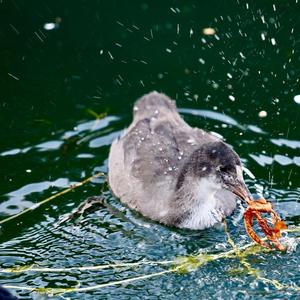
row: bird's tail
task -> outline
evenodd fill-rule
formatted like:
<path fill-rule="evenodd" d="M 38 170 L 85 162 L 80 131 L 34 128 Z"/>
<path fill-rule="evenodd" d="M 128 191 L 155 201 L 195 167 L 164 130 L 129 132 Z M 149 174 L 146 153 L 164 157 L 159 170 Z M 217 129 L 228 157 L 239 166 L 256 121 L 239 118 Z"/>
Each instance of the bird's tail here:
<path fill-rule="evenodd" d="M 175 102 L 170 99 L 169 97 L 162 93 L 159 93 L 155 91 L 153 91 L 143 96 L 138 100 L 137 101 L 134 106 L 134 117 L 139 119 L 142 118 L 150 118 L 154 116 L 154 117 L 160 113 L 169 111 L 175 112 L 177 111 Z"/>

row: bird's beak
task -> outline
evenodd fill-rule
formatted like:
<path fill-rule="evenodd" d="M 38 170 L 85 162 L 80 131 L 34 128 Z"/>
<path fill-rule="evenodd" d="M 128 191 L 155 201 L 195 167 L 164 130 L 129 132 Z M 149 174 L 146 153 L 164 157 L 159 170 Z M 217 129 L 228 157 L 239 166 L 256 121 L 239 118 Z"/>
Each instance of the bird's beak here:
<path fill-rule="evenodd" d="M 247 187 L 244 182 L 238 181 L 238 183 L 232 187 L 232 193 L 233 193 L 237 196 L 242 200 L 246 202 L 248 204 L 251 199 L 251 195 Z"/>

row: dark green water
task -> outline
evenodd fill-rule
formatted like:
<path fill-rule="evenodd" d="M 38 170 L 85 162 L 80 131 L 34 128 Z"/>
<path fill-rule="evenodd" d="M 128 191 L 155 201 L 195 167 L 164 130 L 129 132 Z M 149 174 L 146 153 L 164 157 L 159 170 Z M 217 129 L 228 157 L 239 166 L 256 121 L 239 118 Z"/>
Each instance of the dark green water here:
<path fill-rule="evenodd" d="M 208 1 L 52 1 L 2 0 L 0 4 L 0 78 L 1 82 L 0 103 L 0 211 L 2 220 L 99 171 L 107 171 L 107 160 L 110 143 L 131 121 L 132 104 L 138 97 L 152 90 L 161 91 L 176 99 L 182 115 L 188 123 L 220 134 L 240 155 L 246 167 L 255 174 L 256 180 L 244 175 L 252 193 L 261 193 L 268 198 L 289 226 L 298 225 L 300 220 L 300 160 L 299 105 L 296 96 L 300 94 L 300 9 L 298 1 Z M 0 230 L 0 268 L 33 265 L 53 268 L 146 260 L 164 260 L 201 251 L 218 252 L 230 249 L 222 228 L 198 232 L 176 230 L 152 223 L 124 207 L 106 189 L 104 196 L 119 213 L 103 207 L 85 214 L 81 222 L 72 221 L 58 226 L 59 217 L 70 212 L 89 196 L 100 195 L 104 180 L 99 179 L 5 224 Z M 289 288 L 278 290 L 274 286 L 245 273 L 233 273 L 240 265 L 238 259 L 224 259 L 206 265 L 186 275 L 168 274 L 123 285 L 118 285 L 86 292 L 65 294 L 64 298 L 79 299 L 268 299 L 299 299 L 299 291 Z M 163 267 L 147 266 L 119 270 L 77 271 L 61 273 L 31 272 L 12 274 L 0 273 L 0 284 L 36 287 L 70 287 L 79 284 L 84 287 L 161 271 Z M 271 253 L 251 256 L 248 261 L 267 278 L 279 280 L 283 284 L 300 286 L 299 247 L 285 254 Z M 228 219 L 230 233 L 239 246 L 249 242 L 242 221 L 232 222 L 239 215 L 238 210 L 233 217 Z M 13 290 L 22 299 L 48 299 L 44 296 L 23 290 Z M 213 27 L 217 33 L 211 36 L 203 35 L 202 28 Z M 56 29 L 46 30 L 43 25 L 57 21 Z M 107 115 L 97 122 L 90 111 Z M 297 244 L 296 234 L 289 234 L 290 243 Z M 266 110 L 267 116 L 262 118 L 257 114 Z"/>

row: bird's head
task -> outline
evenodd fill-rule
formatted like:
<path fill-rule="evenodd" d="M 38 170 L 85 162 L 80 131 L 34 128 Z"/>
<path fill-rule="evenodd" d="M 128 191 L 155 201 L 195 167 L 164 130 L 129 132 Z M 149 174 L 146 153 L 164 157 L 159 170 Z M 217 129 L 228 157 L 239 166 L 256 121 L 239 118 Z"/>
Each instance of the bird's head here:
<path fill-rule="evenodd" d="M 250 195 L 250 194 L 244 182 L 242 171 L 242 165 L 239 157 L 231 147 L 221 141 L 204 144 L 193 152 L 189 159 L 181 171 L 177 184 L 177 188 L 180 188 L 186 177 L 192 177 L 200 179 L 206 178 L 210 178 L 210 181 L 215 188 L 219 188 L 227 190 L 234 194 L 246 202 Z"/>

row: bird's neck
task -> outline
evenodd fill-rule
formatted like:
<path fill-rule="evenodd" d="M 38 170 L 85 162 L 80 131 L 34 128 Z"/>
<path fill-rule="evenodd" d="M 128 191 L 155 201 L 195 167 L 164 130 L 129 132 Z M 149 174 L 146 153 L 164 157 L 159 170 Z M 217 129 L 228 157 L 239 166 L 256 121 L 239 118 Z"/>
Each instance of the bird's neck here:
<path fill-rule="evenodd" d="M 224 216 L 223 212 L 220 209 L 221 206 L 219 202 L 221 201 L 216 195 L 222 188 L 214 176 L 208 176 L 206 177 L 197 178 L 193 177 L 187 178 L 186 177 L 185 182 L 178 192 L 178 196 L 177 199 L 181 199 L 182 203 L 182 209 L 189 211 L 189 214 L 186 214 L 187 217 L 183 220 L 179 227 L 182 227 L 192 229 L 202 229 L 210 227 L 217 223 L 221 222 L 221 221 Z"/>

